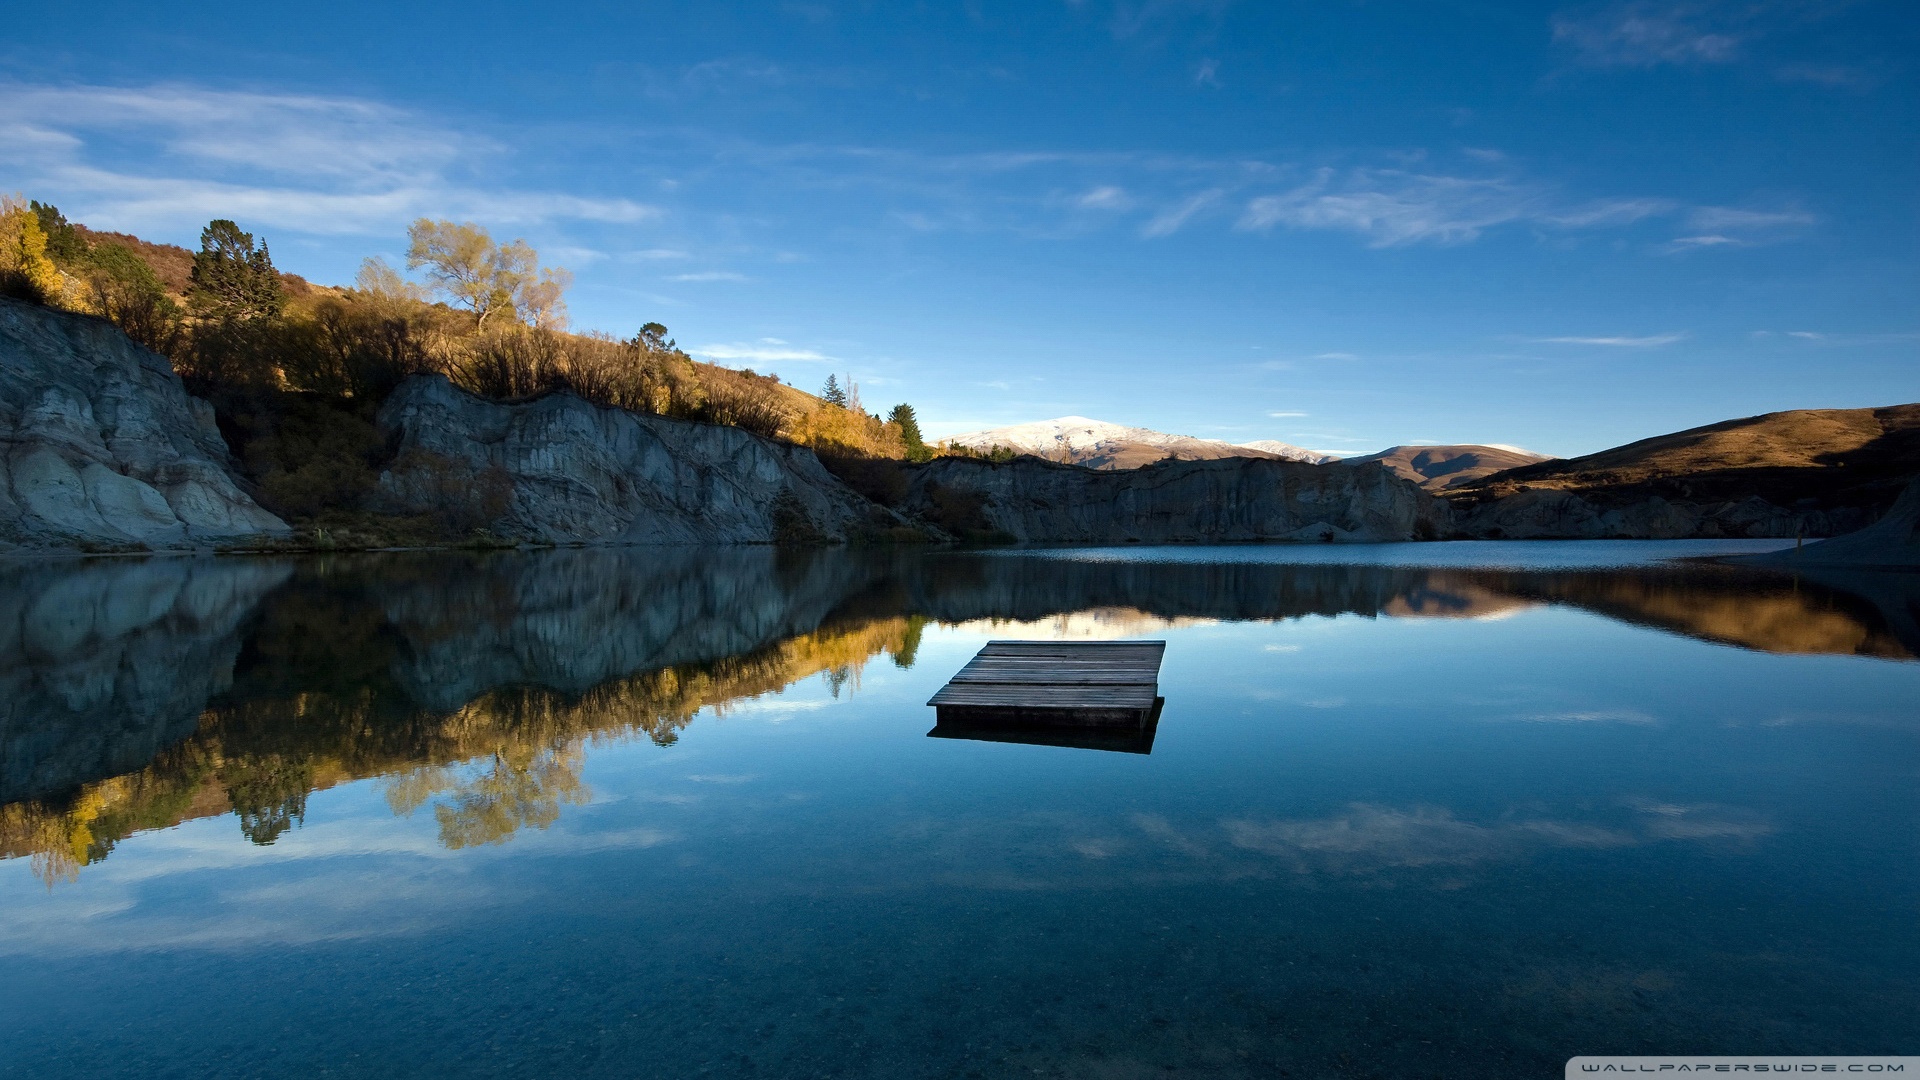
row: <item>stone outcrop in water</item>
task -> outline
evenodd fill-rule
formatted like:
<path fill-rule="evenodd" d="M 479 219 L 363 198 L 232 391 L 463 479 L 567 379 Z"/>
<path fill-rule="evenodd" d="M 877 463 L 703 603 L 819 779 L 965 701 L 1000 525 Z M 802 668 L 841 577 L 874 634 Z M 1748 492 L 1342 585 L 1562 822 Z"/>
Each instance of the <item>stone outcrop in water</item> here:
<path fill-rule="evenodd" d="M 1447 505 L 1379 465 L 1333 466 L 1243 458 L 1166 462 L 1135 470 L 1097 472 L 1028 457 L 1002 463 L 952 458 L 941 459 L 914 473 L 904 505 L 908 511 L 954 529 L 998 532 L 1019 541 L 1056 543 L 1314 541 L 1389 541 L 1438 538 L 1449 533 Z"/>
<path fill-rule="evenodd" d="M 895 521 L 830 475 L 810 450 L 758 437 L 740 428 L 688 422 L 595 405 L 563 392 L 512 404 L 491 402 L 459 390 L 442 376 L 420 376 L 402 385 L 380 410 L 379 425 L 399 447 L 399 454 L 380 478 L 376 508 L 396 514 L 452 514 L 513 540 L 547 543 L 760 543 L 781 540 L 838 542 Z"/>
<path fill-rule="evenodd" d="M 284 523 L 258 506 L 231 478 L 227 448 L 215 425 L 211 406 L 189 396 L 166 358 L 135 344 L 106 321 L 0 298 L 0 550 L 48 548 L 181 548 L 289 531 Z"/>

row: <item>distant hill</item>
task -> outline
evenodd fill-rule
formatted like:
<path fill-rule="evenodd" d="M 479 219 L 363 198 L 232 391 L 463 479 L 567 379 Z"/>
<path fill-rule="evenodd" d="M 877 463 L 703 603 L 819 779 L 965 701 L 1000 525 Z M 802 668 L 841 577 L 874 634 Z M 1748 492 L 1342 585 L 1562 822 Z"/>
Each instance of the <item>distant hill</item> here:
<path fill-rule="evenodd" d="M 1396 446 L 1377 453 L 1344 459 L 1353 463 L 1379 461 L 1395 474 L 1418 484 L 1430 491 L 1437 492 L 1464 485 L 1494 473 L 1549 460 L 1546 456 L 1511 447 L 1465 444 Z"/>
<path fill-rule="evenodd" d="M 943 440 L 950 445 L 986 452 L 1000 447 L 1054 461 L 1102 469 L 1130 469 L 1172 457 L 1184 460 L 1207 460 L 1235 457 L 1276 459 L 1323 463 L 1334 458 L 1278 442 L 1255 447 L 1178 435 L 1073 416 L 1066 417 L 964 434 Z"/>
<path fill-rule="evenodd" d="M 1545 461 L 1504 470 L 1447 490 L 1449 498 L 1486 500 L 1522 491 L 1567 491 L 1599 505 L 1615 505 L 1655 498 L 1701 504 L 1760 498 L 1776 506 L 1804 511 L 1858 510 L 1875 516 L 1890 506 L 1910 477 L 1920 473 L 1920 403 L 1877 408 L 1792 410 L 1732 420 L 1642 440 L 1581 457 Z"/>

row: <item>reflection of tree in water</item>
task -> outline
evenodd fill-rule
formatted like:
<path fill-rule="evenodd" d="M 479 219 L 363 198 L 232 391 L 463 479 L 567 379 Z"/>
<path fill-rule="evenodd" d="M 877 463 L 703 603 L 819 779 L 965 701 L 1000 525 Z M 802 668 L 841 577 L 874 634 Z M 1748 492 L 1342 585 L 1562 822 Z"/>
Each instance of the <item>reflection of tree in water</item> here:
<path fill-rule="evenodd" d="M 524 747 L 503 748 L 479 765 L 426 767 L 391 779 L 387 789 L 387 802 L 395 812 L 407 817 L 435 796 L 447 796 L 433 807 L 443 845 L 451 849 L 504 842 L 523 826 L 545 829 L 559 818 L 561 806 L 585 804 L 592 794 L 579 775 L 584 763 L 584 748 L 578 740 L 565 746 L 534 751 Z"/>
<path fill-rule="evenodd" d="M 1035 620 L 1108 609 L 1159 619 L 1266 619 L 1342 616 L 1483 616 L 1560 603 L 1672 632 L 1769 651 L 1912 657 L 1920 641 L 1913 590 L 1702 568 L 1551 572 L 1232 564 L 1173 564 L 888 556 L 882 568 L 860 574 L 853 555 L 734 553 L 734 575 L 646 556 L 556 552 L 544 558 L 471 565 L 436 560 L 385 560 L 370 574 L 313 563 L 258 608 L 233 660 L 231 687 L 202 712 L 195 733 L 121 776 L 76 772 L 65 794 L 0 805 L 0 858 L 32 856 L 34 872 L 49 883 L 71 879 L 132 833 L 233 812 L 250 840 L 269 844 L 301 823 L 309 794 L 360 778 L 389 777 L 388 799 L 403 814 L 432 804 L 443 842 L 453 847 L 502 842 L 524 827 L 544 828 L 589 795 L 580 774 L 589 741 L 641 737 L 668 748 L 700 713 L 724 719 L 730 706 L 820 673 L 832 694 L 858 687 L 862 667 L 880 653 L 910 667 L 928 621 Z M 107 721 L 80 715 L 71 730 L 80 746 Z M 35 660 L 23 654 L 13 667 L 32 673 Z"/>
<path fill-rule="evenodd" d="M 0 807 L 0 857 L 31 855 L 35 874 L 49 884 L 77 879 L 79 868 L 106 857 L 117 841 L 136 832 L 229 812 L 237 813 L 244 836 L 268 845 L 302 821 L 310 793 L 361 778 L 388 776 L 387 799 L 394 811 L 407 816 L 432 802 L 442 842 L 451 849 L 505 842 L 521 829 L 549 827 L 565 808 L 591 798 L 581 775 L 587 742 L 638 736 L 668 748 L 703 709 L 724 718 L 729 706 L 824 672 L 837 690 L 853 680 L 871 658 L 885 653 L 905 667 L 926 621 L 896 617 L 835 623 L 740 656 L 644 672 L 573 695 L 530 685 L 496 689 L 447 714 L 424 711 L 413 705 L 387 675 L 400 643 L 377 621 L 347 617 L 328 623 L 295 597 L 276 620 L 270 612 L 247 649 L 257 665 L 237 680 L 233 694 L 204 713 L 195 734 L 134 774 L 84 784 L 64 799 L 21 802 Z M 323 660 L 312 679 L 288 668 L 313 656 Z M 313 637 L 310 647 L 291 639 Z"/>
<path fill-rule="evenodd" d="M 242 832 L 256 844 L 269 845 L 291 826 L 304 820 L 306 800 L 314 779 L 312 763 L 305 759 L 292 759 L 276 754 L 243 757 L 227 763 L 220 776 L 233 810 L 239 818 Z"/>

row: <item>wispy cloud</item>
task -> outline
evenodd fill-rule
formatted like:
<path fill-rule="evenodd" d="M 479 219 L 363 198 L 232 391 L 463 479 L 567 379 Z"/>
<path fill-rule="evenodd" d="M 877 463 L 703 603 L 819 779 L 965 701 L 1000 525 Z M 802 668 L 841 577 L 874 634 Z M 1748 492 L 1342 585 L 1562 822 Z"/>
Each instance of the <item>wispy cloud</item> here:
<path fill-rule="evenodd" d="M 814 350 L 793 347 L 778 339 L 762 339 L 757 342 L 713 344 L 690 349 L 692 355 L 718 361 L 783 362 L 837 362 L 838 358 Z"/>
<path fill-rule="evenodd" d="M 1672 200 L 1649 198 L 1599 199 L 1544 216 L 1544 220 L 1550 224 L 1574 228 L 1590 228 L 1626 225 L 1654 216 L 1671 213 L 1677 208 Z"/>
<path fill-rule="evenodd" d="M 1423 242 L 1458 243 L 1475 240 L 1484 229 L 1538 215 L 1538 196 L 1500 180 L 1431 175 L 1394 170 L 1360 168 L 1343 172 L 1321 168 L 1308 183 L 1287 192 L 1251 199 L 1238 222 L 1239 229 L 1264 232 L 1280 224 L 1291 228 L 1345 231 L 1365 236 L 1370 247 L 1393 247 Z"/>
<path fill-rule="evenodd" d="M 1526 339 L 1536 343 L 1633 348 L 1651 348 L 1672 344 L 1685 339 L 1686 335 L 1682 333 L 1667 333 L 1647 336 L 1561 336 Z"/>
<path fill-rule="evenodd" d="M 323 234 L 393 232 L 418 215 L 461 217 L 501 227 L 564 219 L 628 224 L 656 216 L 656 208 L 624 199 L 472 186 L 451 177 L 505 152 L 491 140 L 462 134 L 410 112 L 359 98 L 221 91 L 180 84 L 129 87 L 0 84 L 0 115 L 34 117 L 32 124 L 0 125 L 0 154 L 9 159 L 16 182 L 59 199 L 95 226 L 136 231 L 202 223 L 211 217 L 233 217 L 248 224 Z M 101 165 L 95 144 L 108 144 L 120 165 Z"/>
<path fill-rule="evenodd" d="M 1724 246 L 1744 246 L 1744 242 L 1734 238 L 1717 234 L 1699 235 L 1678 237 L 1668 243 L 1669 250 L 1681 251 Z"/>
<path fill-rule="evenodd" d="M 1177 232 L 1192 218 L 1216 203 L 1225 195 L 1225 191 L 1217 188 L 1202 191 L 1187 197 L 1159 212 L 1144 225 L 1141 231 L 1142 237 L 1153 238 L 1168 236 Z"/>
<path fill-rule="evenodd" d="M 1329 361 L 1352 361 L 1360 359 L 1357 355 L 1347 352 L 1325 352 L 1311 357 L 1311 359 Z"/>
<path fill-rule="evenodd" d="M 1691 233 L 1674 239 L 1666 245 L 1670 253 L 1724 247 L 1741 247 L 1778 242 L 1796 237 L 1818 221 L 1818 216 L 1797 207 L 1758 209 L 1718 206 L 1700 206 L 1686 214 L 1685 222 Z"/>
<path fill-rule="evenodd" d="M 669 280 L 685 283 L 736 283 L 751 280 L 745 275 L 731 271 L 702 271 L 672 275 Z"/>
<path fill-rule="evenodd" d="M 1085 209 L 1108 210 L 1125 210 L 1133 205 L 1133 201 L 1121 187 L 1110 185 L 1101 185 L 1083 194 L 1074 200 L 1076 205 Z"/>
<path fill-rule="evenodd" d="M 1703 5 L 1637 2 L 1611 5 L 1581 13 L 1561 13 L 1551 20 L 1554 42 L 1573 49 L 1581 61 L 1598 66 L 1650 67 L 1662 64 L 1728 63 L 1736 58 L 1742 40 L 1731 26 L 1717 24 Z"/>
<path fill-rule="evenodd" d="M 1221 88 L 1222 84 L 1218 76 L 1219 66 L 1216 60 L 1208 58 L 1202 60 L 1196 70 L 1193 81 L 1196 86 L 1203 86 L 1215 88 Z"/>
<path fill-rule="evenodd" d="M 1691 211 L 1688 216 L 1689 226 L 1702 231 L 1722 231 L 1745 230 L 1765 231 L 1794 228 L 1814 224 L 1817 219 L 1814 215 L 1798 208 L 1770 210 L 1756 210 L 1716 206 L 1704 206 Z"/>
<path fill-rule="evenodd" d="M 1266 414 L 1269 418 L 1303 418 L 1311 415 L 1305 412 L 1293 411 L 1273 411 Z"/>

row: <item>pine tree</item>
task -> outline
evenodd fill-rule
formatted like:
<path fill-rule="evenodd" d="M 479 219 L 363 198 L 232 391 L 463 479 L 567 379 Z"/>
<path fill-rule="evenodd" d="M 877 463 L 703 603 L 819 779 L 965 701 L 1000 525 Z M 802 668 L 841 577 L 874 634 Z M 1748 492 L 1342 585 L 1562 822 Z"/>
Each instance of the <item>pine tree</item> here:
<path fill-rule="evenodd" d="M 203 230 L 201 251 L 195 254 L 191 274 L 191 297 L 196 308 L 204 315 L 224 321 L 240 321 L 278 316 L 284 302 L 284 293 L 264 240 L 256 248 L 254 238 L 230 220 L 216 219 Z"/>
<path fill-rule="evenodd" d="M 898 426 L 901 432 L 908 460 L 918 462 L 930 460 L 932 456 L 931 450 L 925 444 L 917 420 L 917 415 L 910 404 L 902 403 L 892 408 L 887 421 Z"/>
<path fill-rule="evenodd" d="M 821 399 L 828 404 L 845 408 L 848 403 L 847 394 L 841 387 L 836 377 L 830 373 L 820 395 Z"/>

